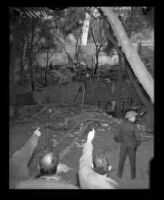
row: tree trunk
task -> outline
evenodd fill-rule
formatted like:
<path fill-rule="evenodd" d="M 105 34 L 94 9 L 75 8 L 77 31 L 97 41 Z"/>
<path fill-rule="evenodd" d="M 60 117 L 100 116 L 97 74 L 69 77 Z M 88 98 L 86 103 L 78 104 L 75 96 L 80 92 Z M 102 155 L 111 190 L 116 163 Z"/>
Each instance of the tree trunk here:
<path fill-rule="evenodd" d="M 122 70 L 121 69 L 123 64 L 124 66 L 124 61 L 121 59 L 124 59 L 120 54 L 119 59 L 119 68 L 120 66 L 118 73 L 118 83 L 117 98 L 117 104 L 116 109 L 117 107 L 116 112 L 117 110 L 117 114 L 120 118 L 121 114 L 121 98 L 120 98 L 122 83 Z"/>
<path fill-rule="evenodd" d="M 95 66 L 94 75 L 98 74 L 97 73 L 98 67 L 98 57 L 99 53 L 97 49 L 97 46 L 96 49 L 96 61 Z"/>
<path fill-rule="evenodd" d="M 101 11 L 102 10 L 109 21 L 111 25 L 116 36 L 120 46 L 122 47 L 122 51 L 125 53 L 126 57 L 136 76 L 149 96 L 152 102 L 154 103 L 154 80 L 149 72 L 148 72 L 140 58 L 136 50 L 133 46 L 126 34 L 124 29 L 120 21 L 116 15 L 114 13 L 110 7 L 101 7 Z"/>
<path fill-rule="evenodd" d="M 22 82 L 23 81 L 24 73 L 24 50 L 25 42 L 23 41 L 21 54 L 20 55 L 20 63 L 21 61 L 20 66 L 20 81 Z"/>
<path fill-rule="evenodd" d="M 15 83 L 15 68 L 16 52 L 16 47 L 17 39 L 16 34 L 17 26 L 17 22 L 12 26 L 14 26 L 13 31 L 13 41 L 11 41 L 10 46 L 10 104 L 14 104 L 15 106 L 16 102 L 16 98 Z"/>
<path fill-rule="evenodd" d="M 75 57 L 77 65 L 79 64 L 79 50 L 78 41 L 76 44 L 76 50 Z"/>
<path fill-rule="evenodd" d="M 24 68 L 23 57 L 23 53 L 22 51 L 20 57 L 21 55 L 21 64 L 20 65 L 21 69 L 21 73 L 19 74 L 21 74 L 21 78 L 20 78 L 22 82 L 24 74 Z"/>
<path fill-rule="evenodd" d="M 49 57 L 48 59 L 49 50 L 47 50 L 47 56 L 45 70 L 45 81 L 46 87 L 48 85 L 47 76 L 48 62 Z"/>
<path fill-rule="evenodd" d="M 76 51 L 75 55 L 77 66 L 79 63 L 79 42 L 81 35 L 82 29 L 82 27 L 78 36 L 77 35 L 76 46 L 75 44 Z"/>
<path fill-rule="evenodd" d="M 33 62 L 31 57 L 30 59 L 30 73 L 31 81 L 31 85 L 32 91 L 35 91 L 35 87 L 33 73 Z"/>
<path fill-rule="evenodd" d="M 10 104 L 16 104 L 16 100 L 15 87 L 15 51 L 16 53 L 15 48 L 15 43 L 14 41 L 11 48 L 10 57 Z"/>
<path fill-rule="evenodd" d="M 31 35 L 32 33 L 31 40 L 30 55 L 29 62 L 30 60 L 30 67 L 29 65 L 30 69 L 30 73 L 31 81 L 31 85 L 32 91 L 35 91 L 34 79 L 33 74 L 33 49 L 34 35 L 34 22 L 32 22 L 32 30 Z"/>

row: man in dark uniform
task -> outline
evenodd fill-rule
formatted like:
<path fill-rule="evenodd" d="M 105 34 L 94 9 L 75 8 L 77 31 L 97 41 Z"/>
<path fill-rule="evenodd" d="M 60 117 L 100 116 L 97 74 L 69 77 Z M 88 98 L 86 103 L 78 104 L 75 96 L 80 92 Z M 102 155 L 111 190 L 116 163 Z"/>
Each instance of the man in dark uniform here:
<path fill-rule="evenodd" d="M 118 169 L 118 177 L 121 178 L 123 173 L 124 164 L 127 156 L 128 155 L 130 163 L 131 173 L 131 179 L 135 179 L 136 177 L 136 153 L 137 147 L 139 144 L 139 140 L 136 134 L 136 127 L 134 123 L 135 122 L 137 113 L 132 111 L 131 111 L 127 113 L 125 117 L 126 119 L 121 125 L 118 135 L 114 137 L 115 141 L 121 143 L 120 151 L 120 155 Z"/>

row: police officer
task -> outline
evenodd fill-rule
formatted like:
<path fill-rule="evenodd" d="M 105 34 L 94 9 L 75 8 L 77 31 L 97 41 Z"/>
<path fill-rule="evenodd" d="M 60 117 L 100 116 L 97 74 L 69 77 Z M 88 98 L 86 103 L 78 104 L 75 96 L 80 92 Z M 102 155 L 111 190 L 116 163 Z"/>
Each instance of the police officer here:
<path fill-rule="evenodd" d="M 124 165 L 127 155 L 128 155 L 130 163 L 131 175 L 131 179 L 135 179 L 136 177 L 136 154 L 137 146 L 139 145 L 140 141 L 136 134 L 136 127 L 134 123 L 136 121 L 136 117 L 137 113 L 133 111 L 128 111 L 125 117 L 126 118 L 121 125 L 120 129 L 117 136 L 114 137 L 115 141 L 121 143 L 120 150 L 120 155 L 118 167 L 118 171 L 117 175 L 120 179 L 122 177 Z"/>

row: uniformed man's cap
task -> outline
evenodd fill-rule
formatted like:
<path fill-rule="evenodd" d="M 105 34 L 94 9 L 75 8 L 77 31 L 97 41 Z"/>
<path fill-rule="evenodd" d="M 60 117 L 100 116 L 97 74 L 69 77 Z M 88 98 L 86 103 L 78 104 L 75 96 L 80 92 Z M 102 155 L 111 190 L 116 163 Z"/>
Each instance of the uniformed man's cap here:
<path fill-rule="evenodd" d="M 125 118 L 129 119 L 135 117 L 137 116 L 135 115 L 139 115 L 135 112 L 133 111 L 128 111 L 125 116 Z"/>

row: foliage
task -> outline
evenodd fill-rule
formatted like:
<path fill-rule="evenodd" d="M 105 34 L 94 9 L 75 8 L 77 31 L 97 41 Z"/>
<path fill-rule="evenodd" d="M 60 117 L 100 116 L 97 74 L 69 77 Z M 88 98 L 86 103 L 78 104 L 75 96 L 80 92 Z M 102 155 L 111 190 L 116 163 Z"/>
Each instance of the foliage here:
<path fill-rule="evenodd" d="M 48 16 L 50 13 L 53 19 L 54 20 L 56 20 L 54 16 L 54 19 L 53 16 L 54 12 L 50 11 L 46 8 L 19 8 L 22 14 L 23 13 L 24 13 L 23 17 L 22 15 L 17 16 L 11 15 L 11 21 L 10 25 L 11 29 L 11 35 L 14 34 L 18 39 L 17 47 L 16 48 L 21 50 L 22 52 L 21 43 L 21 39 L 26 40 L 27 44 L 26 53 L 26 57 L 29 57 L 32 50 L 33 58 L 35 58 L 36 53 L 45 50 L 58 47 L 56 46 L 58 45 L 54 42 L 55 38 L 54 35 L 54 31 L 51 30 L 56 28 L 53 25 L 52 20 L 47 20 L 42 16 L 37 13 L 46 12 Z M 32 30 L 34 35 L 34 40 L 32 45 L 33 47 L 31 50 L 31 40 L 32 32 Z M 17 29 L 14 30 L 13 28 L 15 25 L 16 22 L 18 24 Z M 14 24 L 12 18 L 16 19 Z M 35 15 L 31 13 L 33 13 L 34 11 Z M 32 29 L 32 25 L 33 26 L 33 30 Z"/>
<path fill-rule="evenodd" d="M 142 32 L 146 29 L 153 28 L 154 24 L 154 8 L 150 8 L 150 11 L 148 12 L 144 12 L 144 7 L 131 7 L 131 9 L 125 12 L 126 11 L 120 11 L 118 14 L 119 17 L 123 25 L 128 36 L 130 37 L 132 33 Z M 146 6 L 145 10 L 147 8 Z"/>
<path fill-rule="evenodd" d="M 111 41 L 111 37 L 117 42 L 116 38 L 110 25 L 110 24 L 105 21 L 104 18 L 99 11 L 101 9 L 94 7 L 70 7 L 63 9 L 56 9 L 44 7 L 18 7 L 14 8 L 9 8 L 10 24 L 10 44 L 12 45 L 14 40 L 17 41 L 13 44 L 16 45 L 16 56 L 20 56 L 23 50 L 25 42 L 26 43 L 25 54 L 27 60 L 31 54 L 34 62 L 37 52 L 46 52 L 52 49 L 56 49 L 59 47 L 64 49 L 66 45 L 66 38 L 70 32 L 78 41 L 79 39 L 86 11 L 91 15 L 90 29 L 88 37 L 88 42 L 93 42 L 97 45 L 100 44 L 97 49 L 101 46 L 108 54 L 113 47 L 113 43 Z M 153 27 L 154 23 L 154 8 L 132 7 L 127 7 L 124 9 L 121 7 L 113 7 L 114 12 L 118 15 L 124 27 L 129 36 L 134 32 L 142 31 L 146 35 L 148 34 L 142 30 L 144 30 L 149 27 Z M 34 39 L 31 45 L 32 30 L 32 26 L 34 33 Z"/>
<path fill-rule="evenodd" d="M 62 33 L 66 36 L 67 35 L 70 33 L 73 33 L 80 29 L 82 25 L 85 15 L 85 8 L 81 7 L 71 7 L 67 9 L 66 8 L 64 18 L 60 21 L 62 21 L 61 28 Z"/>

